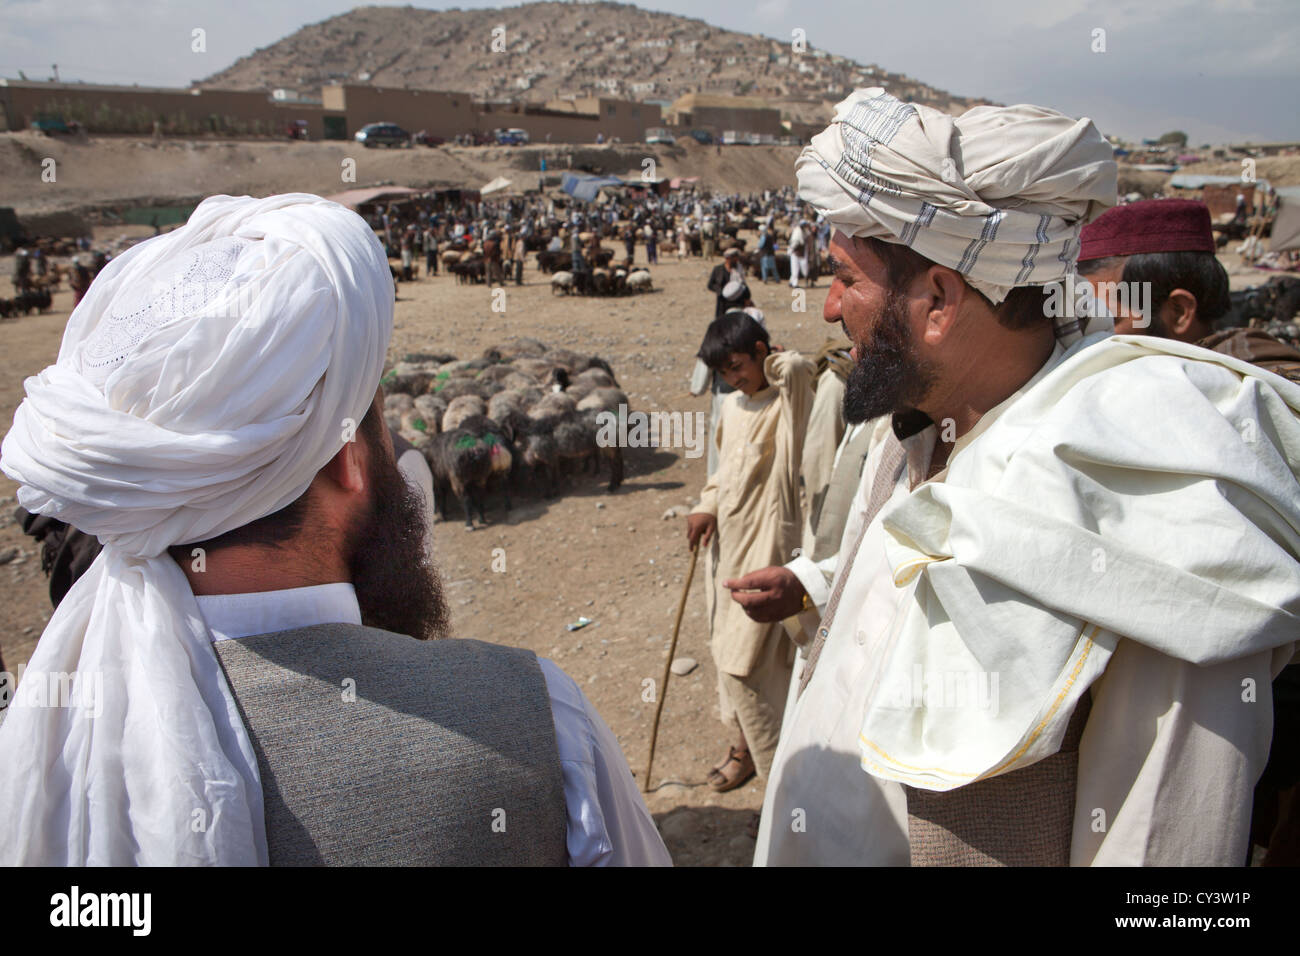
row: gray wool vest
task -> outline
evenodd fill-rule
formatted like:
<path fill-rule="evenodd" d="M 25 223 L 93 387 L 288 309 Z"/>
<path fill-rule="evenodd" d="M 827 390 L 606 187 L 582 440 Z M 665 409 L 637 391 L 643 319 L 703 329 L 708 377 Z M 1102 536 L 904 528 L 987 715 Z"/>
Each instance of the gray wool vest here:
<path fill-rule="evenodd" d="M 261 776 L 271 865 L 404 865 L 521 866 L 566 864 L 567 815 L 549 695 L 536 656 L 529 651 L 468 640 L 423 641 L 360 625 L 328 624 L 214 643 L 214 647 L 251 740 Z"/>
<path fill-rule="evenodd" d="M 1078 774 L 1079 746 L 1091 708 L 1091 693 L 1086 693 L 1074 710 L 1058 752 L 1024 768 L 944 792 L 921 790 L 904 785 L 908 807 L 911 866 L 1069 866 Z"/>

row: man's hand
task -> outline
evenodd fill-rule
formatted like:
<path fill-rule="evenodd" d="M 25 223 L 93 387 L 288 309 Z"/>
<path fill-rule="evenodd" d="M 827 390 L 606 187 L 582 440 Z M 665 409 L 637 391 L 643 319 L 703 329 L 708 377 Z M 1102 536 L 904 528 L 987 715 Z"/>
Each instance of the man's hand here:
<path fill-rule="evenodd" d="M 761 623 L 781 621 L 799 612 L 802 608 L 806 590 L 793 571 L 781 566 L 771 566 L 748 574 L 740 578 L 722 581 L 722 586 L 733 592 L 731 596 L 745 611 L 748 616 Z"/>
<path fill-rule="evenodd" d="M 688 515 L 687 530 L 688 544 L 691 550 L 695 549 L 697 542 L 708 546 L 716 530 L 716 516 L 705 513 L 693 513 Z"/>

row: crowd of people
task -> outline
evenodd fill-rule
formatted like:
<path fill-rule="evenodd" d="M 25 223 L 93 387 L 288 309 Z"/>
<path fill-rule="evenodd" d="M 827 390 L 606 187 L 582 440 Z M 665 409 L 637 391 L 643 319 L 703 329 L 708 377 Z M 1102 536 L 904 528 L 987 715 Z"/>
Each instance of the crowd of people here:
<path fill-rule="evenodd" d="M 741 249 L 745 243 L 737 235 L 742 229 L 758 232 L 755 265 L 762 281 L 780 281 L 782 270 L 787 272 L 791 286 L 814 283 L 826 254 L 832 228 L 823 218 L 814 225 L 806 206 L 787 187 L 758 194 L 700 195 L 693 189 L 677 189 L 663 196 L 637 187 L 597 205 L 537 193 L 504 199 L 473 199 L 459 195 L 420 198 L 376 208 L 366 219 L 383 240 L 389 258 L 401 260 L 403 279 L 415 278 L 421 259 L 427 276 L 437 276 L 441 251 L 481 251 L 489 261 L 506 263 L 496 277 L 522 282 L 522 265 L 528 252 L 580 253 L 568 263 L 575 273 L 589 268 L 593 250 L 603 242 L 624 250 L 627 261 L 656 265 L 662 252 L 682 260 L 696 255 L 712 260 L 728 247 Z M 778 269 L 778 256 L 789 259 L 788 270 Z"/>
<path fill-rule="evenodd" d="M 563 217 L 538 199 L 371 222 L 313 195 L 205 200 L 183 228 L 129 250 L 108 265 L 71 318 L 57 364 L 28 382 L 1 460 L 24 505 L 97 537 L 104 547 L 65 594 L 0 725 L 0 861 L 8 863 L 665 864 L 672 862 L 612 733 L 571 677 L 531 652 L 452 637 L 419 501 L 399 473 L 379 389 L 394 313 L 388 254 L 411 232 L 490 243 L 495 230 L 552 244 L 563 220 L 578 264 L 584 232 L 636 246 L 697 229 L 703 255 L 738 214 L 754 221 L 762 260 L 779 217 L 792 262 L 826 247 L 828 343 L 815 357 L 781 349 L 728 254 L 708 283 L 716 298 L 691 390 L 715 392 L 709 475 L 687 523 L 687 547 L 706 550 L 706 600 L 726 750 L 706 779 L 719 792 L 760 776 L 765 798 L 753 826 L 756 865 L 1234 865 L 1296 862 L 1299 847 L 1296 646 L 1300 590 L 1300 353 L 1256 330 L 1220 328 L 1229 301 L 1205 206 L 1170 199 L 1118 206 L 1113 151 L 1092 123 L 1033 106 L 980 107 L 954 118 L 872 88 L 851 94 L 795 164 L 798 191 L 727 199 L 641 198 Z M 44 674 L 94 675 L 95 721 L 38 702 Z M 515 247 L 498 238 L 501 269 Z"/>

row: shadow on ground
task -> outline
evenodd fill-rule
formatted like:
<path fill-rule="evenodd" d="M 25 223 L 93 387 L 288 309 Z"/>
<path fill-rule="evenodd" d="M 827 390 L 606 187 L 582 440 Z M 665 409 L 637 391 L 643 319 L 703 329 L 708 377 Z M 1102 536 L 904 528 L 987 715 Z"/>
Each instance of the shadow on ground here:
<path fill-rule="evenodd" d="M 745 832 L 756 814 L 752 810 L 707 806 L 682 806 L 663 813 L 655 814 L 654 818 L 675 865 L 681 866 L 751 866 L 756 840 Z"/>

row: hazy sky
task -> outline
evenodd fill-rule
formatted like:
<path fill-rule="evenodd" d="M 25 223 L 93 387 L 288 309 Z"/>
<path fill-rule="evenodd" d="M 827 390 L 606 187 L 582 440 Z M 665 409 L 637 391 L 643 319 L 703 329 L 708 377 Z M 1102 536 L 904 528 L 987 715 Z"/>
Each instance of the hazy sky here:
<path fill-rule="evenodd" d="M 810 45 L 911 76 L 954 93 L 986 97 L 1002 103 L 1031 102 L 1093 118 L 1106 133 L 1130 137 L 1153 136 L 1175 128 L 1186 130 L 1194 144 L 1235 140 L 1300 140 L 1300 55 L 1300 2 L 1293 0 L 867 0 L 648 0 L 643 7 L 697 17 L 724 28 L 788 39 L 795 28 L 805 29 Z M 63 79 L 146 85 L 187 85 L 298 29 L 360 5 L 335 0 L 0 0 L 0 75 L 47 79 L 55 62 Z M 383 4 L 435 8 L 500 7 L 501 3 L 461 0 L 457 3 Z M 192 53 L 189 39 L 195 26 L 207 31 L 207 53 Z M 1105 52 L 1093 52 L 1095 30 L 1104 30 Z"/>

